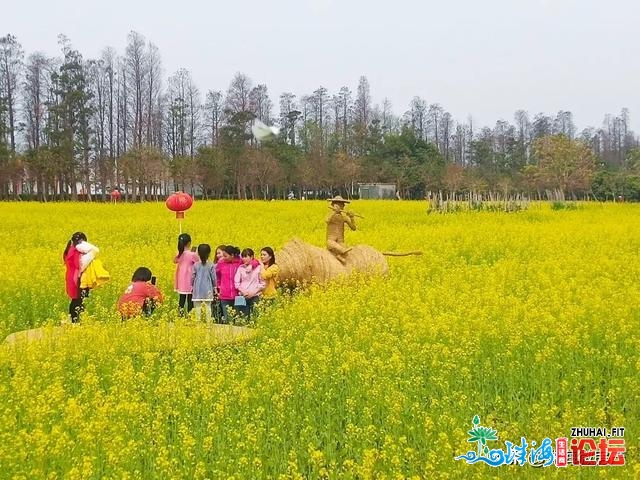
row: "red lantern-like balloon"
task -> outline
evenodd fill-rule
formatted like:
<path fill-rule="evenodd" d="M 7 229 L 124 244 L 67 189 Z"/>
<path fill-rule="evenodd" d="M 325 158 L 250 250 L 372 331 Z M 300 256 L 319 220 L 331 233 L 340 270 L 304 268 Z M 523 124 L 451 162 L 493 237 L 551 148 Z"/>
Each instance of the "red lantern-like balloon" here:
<path fill-rule="evenodd" d="M 192 197 L 188 194 L 183 192 L 176 192 L 169 196 L 166 201 L 166 205 L 169 210 L 176 212 L 176 218 L 180 219 L 184 218 L 184 212 L 189 209 L 193 205 L 193 201 Z"/>

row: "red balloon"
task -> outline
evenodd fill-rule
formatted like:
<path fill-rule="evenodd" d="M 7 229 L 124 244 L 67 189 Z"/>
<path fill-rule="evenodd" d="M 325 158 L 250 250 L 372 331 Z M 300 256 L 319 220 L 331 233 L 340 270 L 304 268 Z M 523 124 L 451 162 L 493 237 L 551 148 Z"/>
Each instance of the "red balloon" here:
<path fill-rule="evenodd" d="M 169 210 L 176 212 L 183 212 L 191 207 L 193 203 L 192 197 L 186 193 L 182 192 L 176 192 L 168 197 L 166 201 L 166 205 Z"/>

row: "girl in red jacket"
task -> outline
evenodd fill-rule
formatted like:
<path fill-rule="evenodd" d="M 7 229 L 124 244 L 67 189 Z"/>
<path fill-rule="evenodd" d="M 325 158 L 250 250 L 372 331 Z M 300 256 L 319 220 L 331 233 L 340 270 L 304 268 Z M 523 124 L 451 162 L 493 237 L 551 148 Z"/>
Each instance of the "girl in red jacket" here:
<path fill-rule="evenodd" d="M 88 294 L 88 289 L 80 289 L 80 280 L 82 272 L 81 263 L 81 258 L 82 254 L 76 247 L 79 243 L 88 241 L 86 235 L 82 232 L 75 232 L 71 237 L 67 244 L 63 254 L 63 260 L 65 264 L 66 270 L 65 280 L 66 292 L 70 299 L 69 310 L 70 319 L 72 323 L 79 323 L 80 312 L 84 310 L 83 305 L 83 300 Z"/>

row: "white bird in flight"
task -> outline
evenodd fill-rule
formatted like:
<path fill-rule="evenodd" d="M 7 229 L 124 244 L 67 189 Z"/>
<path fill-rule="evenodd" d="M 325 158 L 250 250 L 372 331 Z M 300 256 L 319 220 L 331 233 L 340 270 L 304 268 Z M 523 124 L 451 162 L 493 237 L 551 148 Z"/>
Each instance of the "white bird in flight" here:
<path fill-rule="evenodd" d="M 277 126 L 269 126 L 258 120 L 257 118 L 251 128 L 252 132 L 256 139 L 260 141 L 270 140 L 278 135 L 280 130 Z"/>

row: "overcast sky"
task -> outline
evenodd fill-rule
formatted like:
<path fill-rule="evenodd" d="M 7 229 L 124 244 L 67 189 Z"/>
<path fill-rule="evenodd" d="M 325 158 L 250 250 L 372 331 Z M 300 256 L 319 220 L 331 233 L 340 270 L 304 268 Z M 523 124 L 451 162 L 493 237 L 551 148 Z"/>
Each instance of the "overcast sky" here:
<path fill-rule="evenodd" d="M 578 128 L 601 125 L 605 113 L 618 114 L 624 106 L 630 109 L 632 127 L 640 123 L 640 39 L 639 35 L 640 1 L 636 0 L 306 0 L 233 0 L 183 1 L 113 0 L 109 1 L 44 0 L 4 2 L 0 19 L 0 35 L 11 33 L 17 36 L 27 54 L 37 50 L 58 56 L 57 34 L 64 33 L 86 58 L 98 57 L 105 46 L 112 46 L 123 54 L 128 32 L 135 29 L 160 48 L 165 76 L 183 67 L 189 70 L 201 92 L 211 89 L 225 90 L 237 70 L 247 74 L 255 83 L 266 83 L 277 111 L 278 95 L 287 90 L 299 96 L 310 93 L 321 85 L 334 94 L 345 84 L 355 92 L 360 75 L 367 75 L 375 103 L 388 96 L 397 115 L 406 111 L 412 96 L 421 96 L 429 103 L 439 103 L 460 122 L 472 115 L 477 124 L 493 126 L 498 118 L 512 121 L 514 111 L 523 108 L 533 117 L 538 112 L 554 114 L 560 109 L 572 111 Z"/>

